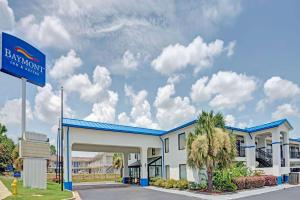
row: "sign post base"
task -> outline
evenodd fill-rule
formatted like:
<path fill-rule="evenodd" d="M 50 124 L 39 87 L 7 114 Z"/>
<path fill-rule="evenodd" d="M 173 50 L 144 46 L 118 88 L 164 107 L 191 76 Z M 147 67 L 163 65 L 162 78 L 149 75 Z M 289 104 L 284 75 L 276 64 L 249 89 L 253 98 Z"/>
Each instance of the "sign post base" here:
<path fill-rule="evenodd" d="M 23 171 L 22 175 L 23 179 L 23 186 L 32 188 L 47 189 L 47 160 L 50 155 L 50 145 L 47 136 L 43 134 L 26 132 L 24 138 L 20 142 L 20 155 L 23 159 Z"/>

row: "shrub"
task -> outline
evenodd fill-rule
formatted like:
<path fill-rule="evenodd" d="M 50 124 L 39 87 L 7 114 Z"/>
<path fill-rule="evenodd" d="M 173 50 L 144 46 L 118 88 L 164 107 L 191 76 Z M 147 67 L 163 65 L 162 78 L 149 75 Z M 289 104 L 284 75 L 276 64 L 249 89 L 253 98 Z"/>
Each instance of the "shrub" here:
<path fill-rule="evenodd" d="M 260 170 L 254 170 L 253 172 L 253 176 L 260 176 L 264 175 L 264 171 Z"/>
<path fill-rule="evenodd" d="M 202 182 L 198 184 L 194 182 L 189 182 L 188 185 L 188 189 L 193 190 L 206 190 L 207 188 L 207 183 L 206 182 Z"/>
<path fill-rule="evenodd" d="M 234 178 L 233 181 L 234 184 L 236 185 L 238 190 L 241 190 L 245 188 L 245 183 L 246 177 L 237 177 L 239 178 Z"/>
<path fill-rule="evenodd" d="M 245 182 L 245 187 L 246 189 L 255 188 L 263 187 L 265 184 L 265 178 L 262 176 L 253 176 L 249 177 L 246 177 Z"/>
<path fill-rule="evenodd" d="M 213 184 L 215 188 L 216 189 L 220 191 L 231 191 L 231 192 L 236 190 L 237 188 L 237 187 L 232 181 L 232 172 L 231 174 L 230 169 L 225 169 L 221 171 L 216 171 L 214 174 L 213 180 Z"/>
<path fill-rule="evenodd" d="M 157 180 L 161 180 L 163 178 L 157 177 L 153 177 L 151 178 L 150 179 L 150 185 L 154 185 L 154 184 Z"/>
<path fill-rule="evenodd" d="M 172 179 L 170 179 L 166 181 L 164 186 L 166 189 L 175 188 L 176 188 L 176 180 Z"/>
<path fill-rule="evenodd" d="M 181 180 L 177 181 L 177 187 L 175 188 L 179 188 L 181 190 L 187 189 L 188 187 L 188 181 L 186 180 Z"/>
<path fill-rule="evenodd" d="M 251 175 L 251 171 L 245 164 L 241 162 L 238 162 L 230 168 L 230 172 L 231 172 L 233 178 L 242 177 L 250 176 Z"/>
<path fill-rule="evenodd" d="M 277 176 L 267 175 L 264 176 L 265 180 L 265 186 L 273 186 L 278 184 Z"/>
<path fill-rule="evenodd" d="M 193 190 L 197 190 L 198 188 L 198 184 L 194 182 L 189 182 L 188 185 L 188 189 Z"/>
<path fill-rule="evenodd" d="M 201 190 L 206 190 L 207 188 L 207 183 L 205 182 L 200 183 L 198 184 L 198 188 Z"/>
<path fill-rule="evenodd" d="M 165 187 L 166 181 L 160 178 L 158 179 L 154 182 L 153 183 L 154 186 L 161 187 Z"/>

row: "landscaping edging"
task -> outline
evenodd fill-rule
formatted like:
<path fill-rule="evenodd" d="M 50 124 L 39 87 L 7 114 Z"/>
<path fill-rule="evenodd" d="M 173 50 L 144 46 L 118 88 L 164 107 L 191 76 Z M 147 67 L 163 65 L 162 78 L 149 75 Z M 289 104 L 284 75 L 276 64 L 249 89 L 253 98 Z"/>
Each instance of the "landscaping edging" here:
<path fill-rule="evenodd" d="M 12 195 L 12 194 L 8 189 L 7 187 L 6 189 L 6 187 L 2 182 L 0 179 L 0 199 L 5 199 L 7 197 Z"/>
<path fill-rule="evenodd" d="M 186 190 L 182 190 L 166 189 L 153 186 L 150 186 L 144 188 L 163 192 L 177 194 L 186 196 L 199 198 L 209 200 L 225 200 L 238 199 L 240 198 L 252 196 L 266 193 L 285 189 L 295 187 L 300 187 L 300 185 L 281 184 L 283 185 L 276 186 L 259 188 L 255 189 L 251 189 L 242 191 L 238 191 L 234 193 L 226 194 L 211 194 L 213 195 L 191 192 Z"/>

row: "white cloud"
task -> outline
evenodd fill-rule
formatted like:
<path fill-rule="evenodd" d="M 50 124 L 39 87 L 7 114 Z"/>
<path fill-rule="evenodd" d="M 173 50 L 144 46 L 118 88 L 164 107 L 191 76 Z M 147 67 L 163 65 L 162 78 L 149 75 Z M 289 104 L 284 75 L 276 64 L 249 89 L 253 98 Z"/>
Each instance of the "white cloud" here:
<path fill-rule="evenodd" d="M 147 99 L 147 95 L 148 95 L 147 91 L 143 90 L 142 90 L 137 93 L 130 87 L 126 85 L 125 86 L 125 95 L 129 97 L 132 105 L 132 109 L 131 110 L 130 115 L 135 125 L 150 128 L 158 128 L 158 125 L 152 121 L 151 107 Z"/>
<path fill-rule="evenodd" d="M 115 122 L 116 104 L 117 106 L 118 98 L 118 94 L 112 91 L 108 91 L 107 94 L 107 96 L 105 98 L 98 102 L 93 104 L 92 111 L 86 118 L 85 116 L 85 120 L 95 121 L 102 122 L 108 122 L 112 123 Z"/>
<path fill-rule="evenodd" d="M 8 2 L 7 0 L 0 0 L 0 31 L 7 31 L 12 29 L 14 25 L 15 21 L 15 19 L 14 15 L 13 10 L 9 7 Z"/>
<path fill-rule="evenodd" d="M 166 75 L 170 75 L 185 68 L 189 65 L 195 66 L 194 72 L 196 73 L 203 69 L 212 65 L 215 58 L 221 54 L 222 52 L 227 51 L 229 55 L 233 53 L 233 47 L 235 46 L 230 43 L 230 46 L 224 48 L 224 42 L 218 39 L 210 43 L 205 43 L 202 38 L 198 35 L 191 43 L 186 46 L 180 44 L 170 45 L 163 49 L 162 53 L 154 60 L 153 60 L 151 64 L 154 69 L 159 72 Z"/>
<path fill-rule="evenodd" d="M 35 97 L 35 107 L 34 113 L 37 118 L 42 121 L 51 124 L 55 124 L 57 123 L 59 118 L 60 118 L 61 106 L 61 101 L 60 92 L 58 91 L 53 91 L 52 85 L 48 83 L 42 88 L 38 87 L 37 95 Z M 65 94 L 64 96 L 64 117 L 70 117 L 73 115 L 71 109 L 66 103 L 67 96 Z"/>
<path fill-rule="evenodd" d="M 171 84 L 175 84 L 179 83 L 183 78 L 184 80 L 185 75 L 184 77 L 184 74 L 173 74 L 175 75 L 171 75 L 169 78 L 168 76 L 167 83 Z"/>
<path fill-rule="evenodd" d="M 77 56 L 75 51 L 72 49 L 71 49 L 66 56 L 62 56 L 58 59 L 56 60 L 54 65 L 52 69 L 50 71 L 50 76 L 56 79 L 60 79 L 65 77 L 68 76 L 72 75 L 75 69 L 78 68 L 82 65 L 82 60 Z"/>
<path fill-rule="evenodd" d="M 208 77 L 203 77 L 199 79 L 192 85 L 192 86 L 190 94 L 192 101 L 195 102 L 199 103 L 200 102 L 209 100 L 211 97 L 211 95 L 212 91 L 206 85 L 208 81 Z"/>
<path fill-rule="evenodd" d="M 80 98 L 85 101 L 92 102 L 96 101 L 101 98 L 100 97 L 101 93 L 103 93 L 111 84 L 112 79 L 111 81 L 110 73 L 107 69 L 107 68 L 100 66 L 96 66 L 93 73 L 93 84 L 90 80 L 88 75 L 86 74 L 79 74 L 71 76 L 71 77 L 64 82 L 64 87 L 67 92 L 76 92 L 80 94 Z"/>
<path fill-rule="evenodd" d="M 193 101 L 193 102 L 197 103 L 211 99 L 209 103 L 209 106 L 222 109 L 227 108 L 232 108 L 236 106 L 243 106 L 244 103 L 252 99 L 252 95 L 256 88 L 256 83 L 255 79 L 244 74 L 238 74 L 234 72 L 226 71 L 219 71 L 218 73 L 214 74 L 210 80 L 206 77 L 201 78 L 194 84 L 192 86 L 190 95 Z"/>
<path fill-rule="evenodd" d="M 190 101 L 188 97 L 179 97 L 181 96 L 173 97 L 175 93 L 175 89 L 173 84 L 168 84 L 164 86 L 159 88 L 158 89 L 158 90 L 154 104 L 157 110 L 156 117 L 158 121 L 160 127 L 166 129 L 174 127 L 177 125 L 181 124 L 184 122 L 195 118 L 196 110 L 190 103 Z"/>
<path fill-rule="evenodd" d="M 20 19 L 17 23 L 16 27 L 15 32 L 28 40 L 32 43 L 37 44 L 42 47 L 50 47 L 54 46 L 60 48 L 65 48 L 70 46 L 71 42 L 71 36 L 62 23 L 62 21 L 56 16 L 45 16 L 41 22 L 39 23 L 34 15 L 29 15 Z"/>
<path fill-rule="evenodd" d="M 279 77 L 275 76 L 267 80 L 264 85 L 264 90 L 266 97 L 272 101 L 277 99 L 281 99 L 292 98 L 300 94 L 300 89 L 298 85 L 288 80 L 283 79 Z"/>
<path fill-rule="evenodd" d="M 124 69 L 129 71 L 133 71 L 137 69 L 138 65 L 139 64 L 137 58 L 138 60 L 139 55 L 138 55 L 135 57 L 128 49 L 123 55 L 122 61 L 122 65 Z"/>
<path fill-rule="evenodd" d="M 271 103 L 276 100 L 291 99 L 292 99 L 300 95 L 300 87 L 296 84 L 290 81 L 277 76 L 274 76 L 267 80 L 264 84 L 264 90 L 265 98 L 264 98 L 257 102 L 256 109 L 258 111 L 263 111 L 265 108 L 267 104 Z"/>
<path fill-rule="evenodd" d="M 277 107 L 276 109 L 277 110 L 272 113 L 272 120 L 273 118 L 275 120 L 284 118 L 289 117 L 299 117 L 300 115 L 298 108 L 290 104 L 286 103 L 287 104 L 283 104 Z"/>
<path fill-rule="evenodd" d="M 56 134 L 57 134 L 59 126 L 57 125 L 59 124 L 54 124 L 51 128 L 51 133 Z"/>
<path fill-rule="evenodd" d="M 264 111 L 267 103 L 268 103 L 267 99 L 262 99 L 258 101 L 256 105 L 256 111 Z"/>
<path fill-rule="evenodd" d="M 119 124 L 126 125 L 130 125 L 131 124 L 130 119 L 130 117 L 124 112 L 120 113 L 118 116 L 118 120 Z"/>
<path fill-rule="evenodd" d="M 22 111 L 21 110 L 22 100 L 20 99 L 13 99 L 5 102 L 4 106 L 1 108 L 0 109 L 0 121 L 5 124 L 21 124 L 21 115 Z M 29 101 L 26 101 L 26 118 L 27 120 L 31 120 L 33 119 L 33 115 L 30 103 Z"/>
<path fill-rule="evenodd" d="M 225 116 L 225 121 L 226 125 L 231 126 L 235 126 L 236 122 L 235 117 L 232 115 L 229 114 Z"/>
<path fill-rule="evenodd" d="M 248 122 L 239 122 L 237 125 L 238 128 L 248 128 L 253 126 L 253 120 L 251 119 L 250 118 Z"/>
<path fill-rule="evenodd" d="M 227 56 L 230 57 L 234 54 L 234 50 L 236 45 L 236 41 L 231 41 L 228 46 L 227 49 Z"/>

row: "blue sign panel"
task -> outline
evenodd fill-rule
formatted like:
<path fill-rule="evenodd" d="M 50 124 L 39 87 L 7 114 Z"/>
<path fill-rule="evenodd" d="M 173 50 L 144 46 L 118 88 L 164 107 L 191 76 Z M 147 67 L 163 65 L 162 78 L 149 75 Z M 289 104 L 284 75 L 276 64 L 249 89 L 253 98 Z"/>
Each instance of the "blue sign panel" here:
<path fill-rule="evenodd" d="M 13 175 L 16 179 L 17 178 L 21 177 L 21 173 L 19 171 L 15 171 Z"/>
<path fill-rule="evenodd" d="M 19 78 L 25 78 L 29 82 L 42 87 L 45 85 L 45 81 L 46 65 L 45 67 L 46 60 L 45 55 L 37 49 L 24 41 L 14 36 L 10 35 L 6 33 L 2 33 L 2 47 L 0 47 L 2 51 L 0 58 L 1 63 L 0 70 L 3 72 Z"/>
<path fill-rule="evenodd" d="M 9 172 L 13 171 L 13 166 L 12 165 L 8 165 L 7 167 L 7 171 L 11 171 Z"/>

